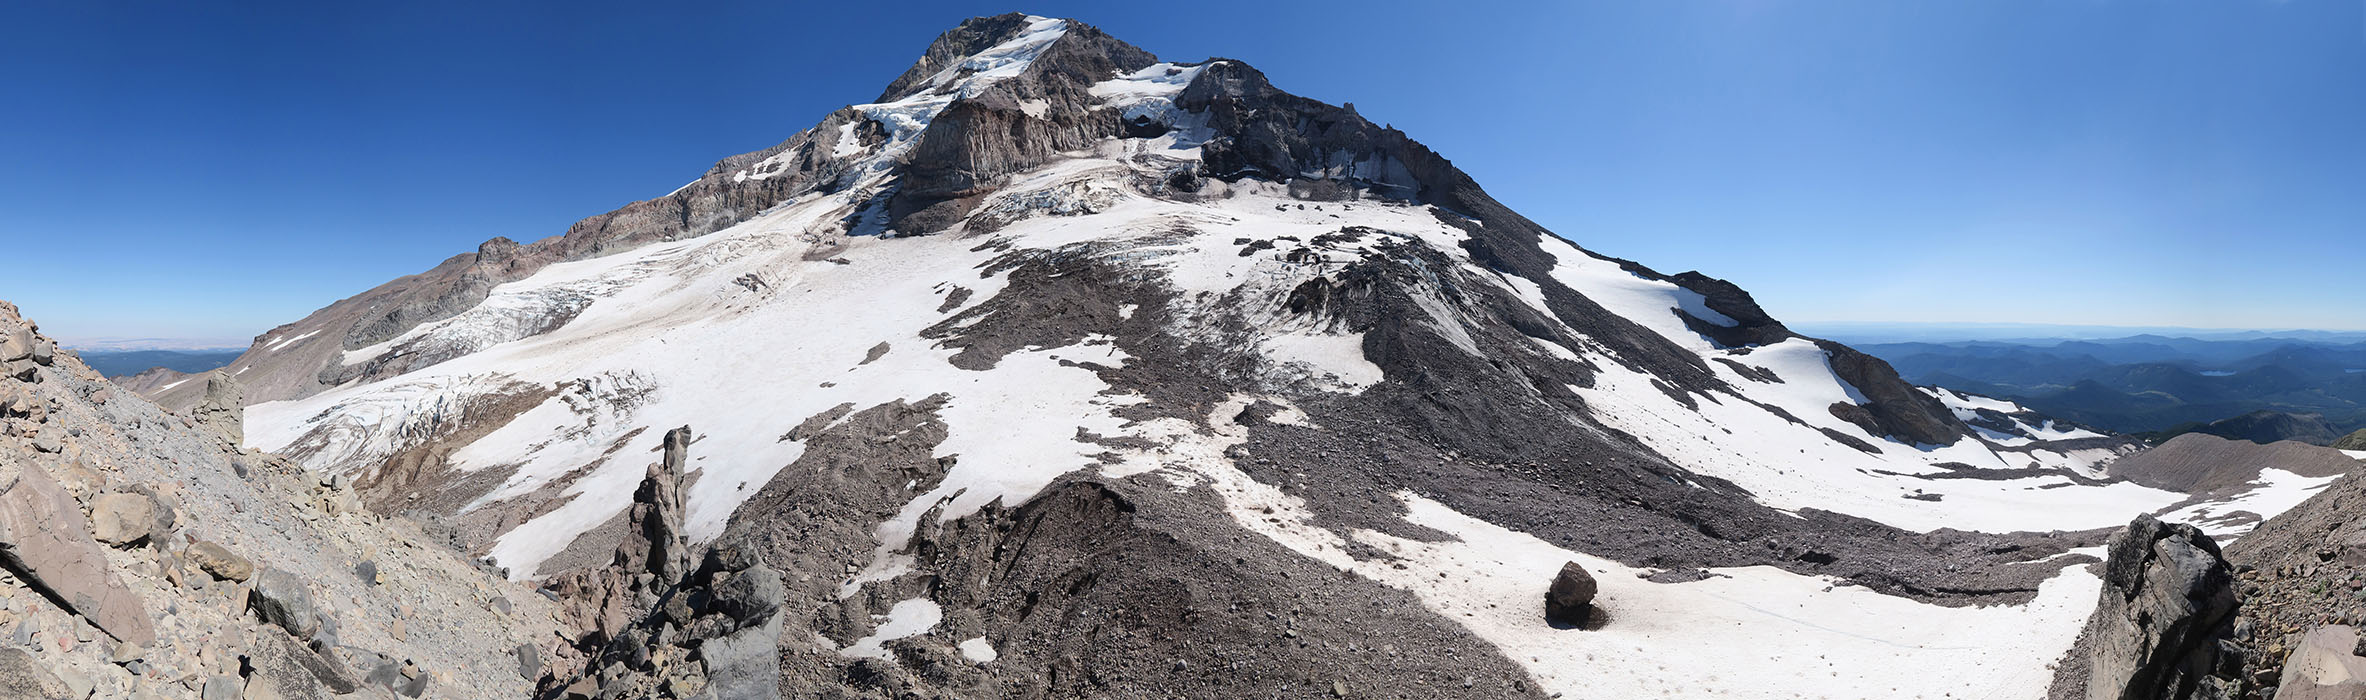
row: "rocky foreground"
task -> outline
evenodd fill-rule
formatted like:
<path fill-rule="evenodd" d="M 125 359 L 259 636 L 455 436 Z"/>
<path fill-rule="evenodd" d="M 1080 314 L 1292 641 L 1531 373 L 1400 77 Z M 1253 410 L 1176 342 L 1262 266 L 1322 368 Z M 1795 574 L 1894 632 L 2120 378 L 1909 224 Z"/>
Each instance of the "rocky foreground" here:
<path fill-rule="evenodd" d="M 2193 699 L 2198 700 L 2358 700 L 2366 697 L 2366 646 L 2362 646 L 2358 626 L 2366 623 L 2366 487 L 2366 482 L 2352 476 L 2263 525 L 2224 551 L 2198 528 L 2142 517 L 2111 537 L 2103 570 L 2106 585 L 2080 641 L 2064 659 L 2049 697 L 2057 700 Z"/>
<path fill-rule="evenodd" d="M 0 562 L 0 698 L 132 698 L 525 697 L 566 642 L 557 605 L 449 549 L 449 536 L 366 511 L 344 483 L 322 480 L 277 456 L 239 448 L 241 404 L 234 378 L 210 375 L 205 400 L 187 416 L 170 414 L 99 376 L 0 301 Z"/>

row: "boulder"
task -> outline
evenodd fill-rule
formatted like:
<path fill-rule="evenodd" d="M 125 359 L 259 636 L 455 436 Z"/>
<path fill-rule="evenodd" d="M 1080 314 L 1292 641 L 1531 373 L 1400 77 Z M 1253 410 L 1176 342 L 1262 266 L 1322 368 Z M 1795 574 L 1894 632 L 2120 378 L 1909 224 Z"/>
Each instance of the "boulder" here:
<path fill-rule="evenodd" d="M 2103 590 L 2088 629 L 2089 676 L 2085 696 L 2090 700 L 2157 700 L 2230 696 L 2236 681 L 2220 676 L 2222 651 L 2230 645 L 2239 600 L 2229 566 L 2210 537 L 2188 524 L 2168 525 L 2146 514 L 2108 538 Z"/>
<path fill-rule="evenodd" d="M 144 645 L 154 642 L 154 630 L 144 604 L 122 581 L 108 563 L 103 547 L 91 536 L 85 516 L 72 497 L 37 464 L 9 464 L 0 457 L 0 562 L 117 640 Z"/>
<path fill-rule="evenodd" d="M 309 640 L 321 631 L 320 617 L 309 586 L 305 581 L 285 571 L 274 568 L 267 568 L 254 577 L 254 585 L 250 593 L 249 604 L 260 620 L 278 626 L 298 638 Z"/>
<path fill-rule="evenodd" d="M 213 542 L 200 540 L 191 544 L 184 553 L 186 557 L 215 578 L 243 582 L 252 577 L 254 572 L 253 565 L 246 559 Z"/>
<path fill-rule="evenodd" d="M 761 624 L 785 603 L 786 593 L 781 574 L 770 567 L 758 564 L 741 571 L 730 574 L 712 587 L 712 603 L 716 611 L 728 616 L 743 626 Z"/>
<path fill-rule="evenodd" d="M 151 497 L 138 493 L 116 492 L 101 494 L 91 502 L 90 513 L 94 536 L 98 541 L 119 547 L 126 547 L 148 540 L 158 520 L 156 505 Z"/>
<path fill-rule="evenodd" d="M 1545 602 L 1547 620 L 1552 623 L 1576 627 L 1584 627 L 1592 610 L 1592 603 L 1598 591 L 1598 584 L 1586 569 L 1576 562 L 1567 562 L 1559 572 L 1547 592 Z"/>
<path fill-rule="evenodd" d="M 538 679 L 542 672 L 542 664 L 539 651 L 534 644 L 521 644 L 514 648 L 513 653 L 517 660 L 519 672 L 524 679 L 531 680 Z"/>
<path fill-rule="evenodd" d="M 23 384 L 12 383 L 0 384 L 0 417 L 32 417 L 39 406 L 39 402 L 30 389 Z"/>
<path fill-rule="evenodd" d="M 35 340 L 29 358 L 36 364 L 49 367 L 54 361 L 55 346 L 52 340 L 44 338 Z"/>
<path fill-rule="evenodd" d="M 2319 626 L 2308 633 L 2286 659 L 2275 700 L 2366 700 L 2366 659 L 2358 655 L 2359 634 L 2355 628 L 2339 625 Z"/>
<path fill-rule="evenodd" d="M 13 361 L 30 358 L 34 354 L 35 338 L 29 326 L 11 324 L 11 327 L 0 333 L 0 361 Z"/>

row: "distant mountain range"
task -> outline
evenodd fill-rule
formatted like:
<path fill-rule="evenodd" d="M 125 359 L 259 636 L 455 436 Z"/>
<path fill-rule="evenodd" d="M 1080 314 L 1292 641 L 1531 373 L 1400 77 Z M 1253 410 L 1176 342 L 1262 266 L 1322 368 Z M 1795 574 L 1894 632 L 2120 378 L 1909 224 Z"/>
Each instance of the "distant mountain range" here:
<path fill-rule="evenodd" d="M 2348 340 L 2342 333 L 2296 332 L 2214 339 L 2146 334 L 2107 339 L 1978 340 L 1947 342 L 1856 343 L 1856 347 L 1890 362 L 1909 381 L 2016 400 L 2035 410 L 2118 432 L 2166 435 L 2196 430 L 2238 439 L 2296 439 L 2321 444 L 2366 425 L 2366 341 Z"/>
<path fill-rule="evenodd" d="M 243 353 L 244 349 L 210 350 L 86 350 L 78 353 L 82 360 L 93 369 L 108 377 L 127 376 L 160 367 L 184 374 L 200 373 L 227 365 Z"/>

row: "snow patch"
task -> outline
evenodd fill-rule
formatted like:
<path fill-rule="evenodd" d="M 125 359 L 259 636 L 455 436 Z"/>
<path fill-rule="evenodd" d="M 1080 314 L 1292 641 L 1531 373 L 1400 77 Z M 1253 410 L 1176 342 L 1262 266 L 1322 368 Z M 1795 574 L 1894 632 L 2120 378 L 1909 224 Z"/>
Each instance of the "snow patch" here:
<path fill-rule="evenodd" d="M 888 613 L 883 616 L 884 620 L 874 628 L 871 634 L 860 639 L 839 652 L 841 656 L 852 658 L 866 657 L 889 661 L 894 659 L 882 646 L 885 642 L 917 636 L 931 631 L 943 620 L 942 608 L 933 601 L 923 598 L 901 600 L 893 605 Z"/>
<path fill-rule="evenodd" d="M 977 664 L 989 663 L 998 658 L 998 653 L 986 638 L 981 636 L 963 640 L 956 646 L 963 657 Z"/>
<path fill-rule="evenodd" d="M 2278 468 L 2265 468 L 2246 490 L 2223 499 L 2193 505 L 2157 516 L 2162 521 L 2191 523 L 2223 544 L 2245 535 L 2261 521 L 2295 507 L 2342 476 L 2309 477 Z"/>

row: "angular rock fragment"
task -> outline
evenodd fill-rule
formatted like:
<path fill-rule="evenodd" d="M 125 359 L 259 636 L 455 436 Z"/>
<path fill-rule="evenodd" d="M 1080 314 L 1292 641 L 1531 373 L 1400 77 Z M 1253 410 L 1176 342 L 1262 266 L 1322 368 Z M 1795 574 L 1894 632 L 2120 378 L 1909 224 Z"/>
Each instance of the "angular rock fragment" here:
<path fill-rule="evenodd" d="M 118 640 L 144 645 L 154 642 L 154 632 L 143 602 L 123 582 L 112 569 L 100 544 L 92 537 L 83 514 L 70 495 L 36 464 L 8 464 L 6 458 L 0 458 L 0 566 L 5 566 Z"/>
<path fill-rule="evenodd" d="M 100 542 L 120 547 L 130 546 L 149 539 L 158 518 L 156 505 L 152 498 L 144 494 L 117 492 L 101 494 L 91 502 L 90 514 L 94 537 Z"/>
<path fill-rule="evenodd" d="M 253 565 L 246 559 L 213 542 L 200 540 L 193 543 L 187 548 L 185 555 L 203 570 L 215 578 L 243 582 L 252 577 L 254 572 Z"/>

